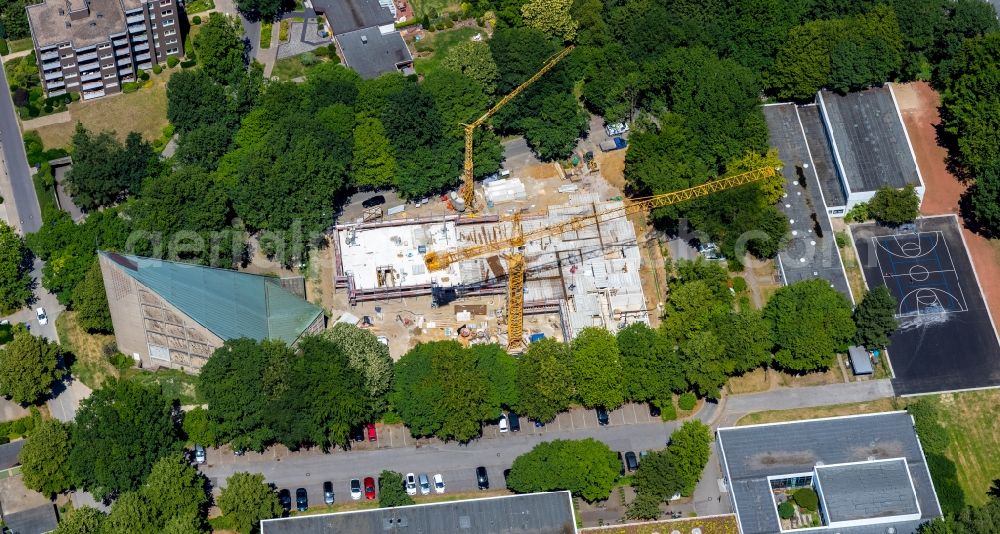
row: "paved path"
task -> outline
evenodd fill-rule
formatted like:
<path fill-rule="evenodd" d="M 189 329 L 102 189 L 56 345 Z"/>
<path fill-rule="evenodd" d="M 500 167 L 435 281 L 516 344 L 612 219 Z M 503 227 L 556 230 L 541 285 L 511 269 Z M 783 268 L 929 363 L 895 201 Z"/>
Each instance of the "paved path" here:
<path fill-rule="evenodd" d="M 726 399 L 725 414 L 718 422 L 719 426 L 731 426 L 742 416 L 749 413 L 772 410 L 783 410 L 870 401 L 895 396 L 889 379 L 833 384 L 812 387 L 784 388 L 766 392 L 746 395 L 731 396 Z"/>
<path fill-rule="evenodd" d="M 27 161 L 20 129 L 4 69 L 0 63 L 0 118 L 0 168 L 3 172 L 0 178 L 6 182 L 11 192 L 9 199 L 5 194 L 5 204 L 12 225 L 23 233 L 33 233 L 39 229 L 42 222 L 40 210 Z"/>
<path fill-rule="evenodd" d="M 72 421 L 75 417 L 81 401 L 89 396 L 92 392 L 88 387 L 78 380 L 62 381 L 54 389 L 55 396 L 47 402 L 51 413 L 53 417 L 63 422 Z"/>

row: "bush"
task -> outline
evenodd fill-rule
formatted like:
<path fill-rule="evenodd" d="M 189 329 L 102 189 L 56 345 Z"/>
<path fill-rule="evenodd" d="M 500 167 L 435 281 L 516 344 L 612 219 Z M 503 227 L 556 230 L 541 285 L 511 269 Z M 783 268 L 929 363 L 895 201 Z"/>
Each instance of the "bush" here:
<path fill-rule="evenodd" d="M 144 70 L 140 73 L 139 77 L 142 81 L 146 81 L 149 80 L 150 76 L 149 72 L 145 70 Z"/>
<path fill-rule="evenodd" d="M 697 402 L 697 396 L 692 392 L 686 392 L 679 397 L 678 402 L 678 406 L 681 410 L 688 411 L 692 410 L 695 406 Z"/>
<path fill-rule="evenodd" d="M 449 16 L 452 21 L 458 21 L 461 17 L 461 13 L 459 12 L 452 12 Z"/>
<path fill-rule="evenodd" d="M 167 58 L 167 65 L 170 69 L 174 67 L 179 63 L 179 59 L 174 56 L 172 56 Z"/>
<path fill-rule="evenodd" d="M 671 421 L 677 419 L 677 412 L 672 400 L 668 400 L 665 406 L 661 406 L 661 420 L 666 421 Z"/>
<path fill-rule="evenodd" d="M 325 47 L 321 47 L 312 51 L 312 53 L 316 56 L 320 58 L 327 58 L 329 55 L 329 50 Z"/>
<path fill-rule="evenodd" d="M 811 488 L 805 487 L 807 488 L 801 488 L 794 492 L 793 498 L 799 506 L 809 511 L 816 511 L 818 508 L 818 497 L 815 491 Z"/>
<path fill-rule="evenodd" d="M 187 60 L 189 61 L 184 61 L 180 63 L 181 68 L 183 69 L 187 69 L 196 66 L 197 62 L 194 60 Z"/>
<path fill-rule="evenodd" d="M 7 43 L 5 39 L 0 38 L 0 55 L 5 55 L 9 53 L 9 49 Z"/>
<path fill-rule="evenodd" d="M 40 111 L 38 107 L 32 104 L 27 107 L 27 112 L 29 116 L 30 117 L 35 118 L 33 117 L 38 117 L 40 115 Z"/>
<path fill-rule="evenodd" d="M 108 361 L 116 368 L 120 370 L 125 370 L 131 368 L 134 364 L 134 359 L 131 357 L 126 355 L 119 352 L 112 355 L 108 357 Z"/>
<path fill-rule="evenodd" d="M 835 238 L 838 248 L 843 248 L 849 245 L 849 240 L 847 234 L 843 231 L 838 231 L 840 232 L 835 232 Z"/>
<path fill-rule="evenodd" d="M 445 28 L 447 28 L 449 29 L 454 27 L 454 22 L 450 20 L 448 20 L 445 24 Z"/>
<path fill-rule="evenodd" d="M 920 199 L 912 185 L 908 185 L 900 190 L 886 187 L 879 189 L 868 204 L 868 213 L 881 224 L 895 226 L 913 222 L 919 214 Z"/>
<path fill-rule="evenodd" d="M 82 98 L 81 97 L 80 93 L 76 92 L 72 92 L 70 93 L 69 93 L 71 101 L 75 102 L 80 100 Z"/>
<path fill-rule="evenodd" d="M 439 23 L 435 25 L 435 29 L 440 31 L 445 29 L 445 24 L 443 23 Z"/>
<path fill-rule="evenodd" d="M 160 64 L 158 63 L 157 63 L 153 65 L 152 69 L 153 73 L 158 75 L 162 72 L 162 68 Z"/>
<path fill-rule="evenodd" d="M 139 88 L 139 84 L 136 82 L 125 82 L 122 86 L 122 93 L 131 93 L 136 92 Z"/>
<path fill-rule="evenodd" d="M 319 60 L 316 55 L 310 52 L 305 52 L 301 54 L 300 53 L 299 58 L 302 64 L 307 67 L 317 64 Z"/>
<path fill-rule="evenodd" d="M 737 276 L 732 279 L 732 284 L 733 290 L 737 293 L 741 293 L 746 291 L 748 287 L 745 278 L 741 277 L 742 276 Z"/>
<path fill-rule="evenodd" d="M 793 516 L 795 512 L 794 507 L 790 502 L 786 501 L 781 503 L 778 507 L 778 511 L 779 515 L 782 519 L 789 519 Z"/>
<path fill-rule="evenodd" d="M 279 42 L 287 42 L 289 38 L 289 29 L 290 25 L 289 21 L 286 19 L 279 22 Z"/>
<path fill-rule="evenodd" d="M 196 25 L 200 25 L 202 21 L 200 16 L 198 15 L 194 15 L 191 20 L 192 24 Z"/>
<path fill-rule="evenodd" d="M 402 29 L 418 25 L 422 21 L 418 18 L 412 18 L 405 21 L 395 23 L 395 29 Z"/>
<path fill-rule="evenodd" d="M 849 223 L 866 221 L 870 219 L 869 211 L 867 203 L 861 202 L 863 203 L 856 204 L 844 217 L 845 222 Z"/>
<path fill-rule="evenodd" d="M 49 114 L 53 112 L 53 107 L 49 104 L 45 104 L 43 111 L 47 114 Z"/>

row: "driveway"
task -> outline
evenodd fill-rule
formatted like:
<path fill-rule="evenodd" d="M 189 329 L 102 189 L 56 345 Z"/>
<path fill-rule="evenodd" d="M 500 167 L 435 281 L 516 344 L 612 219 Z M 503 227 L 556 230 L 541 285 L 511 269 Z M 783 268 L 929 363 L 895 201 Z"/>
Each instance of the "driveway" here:
<path fill-rule="evenodd" d="M 503 168 L 510 169 L 520 169 L 532 165 L 536 165 L 542 162 L 537 159 L 532 151 L 523 137 L 518 137 L 503 143 L 504 157 Z"/>
<path fill-rule="evenodd" d="M 74 420 L 81 401 L 90 395 L 91 391 L 88 387 L 78 380 L 73 379 L 59 382 L 53 389 L 54 396 L 47 402 L 51 414 L 54 418 L 64 422 L 68 422 Z"/>

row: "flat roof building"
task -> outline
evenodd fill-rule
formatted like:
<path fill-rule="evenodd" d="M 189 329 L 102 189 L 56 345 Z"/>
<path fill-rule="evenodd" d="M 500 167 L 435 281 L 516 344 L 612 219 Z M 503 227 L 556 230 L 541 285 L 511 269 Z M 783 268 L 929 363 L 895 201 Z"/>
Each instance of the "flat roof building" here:
<path fill-rule="evenodd" d="M 577 532 L 571 494 L 566 491 L 473 499 L 398 507 L 261 520 L 261 534 L 344 534 L 421 533 L 518 534 L 573 534 Z"/>
<path fill-rule="evenodd" d="M 325 318 L 322 309 L 305 300 L 301 279 L 284 279 L 183 263 L 100 251 L 99 259 L 118 347 L 122 353 L 133 355 L 145 367 L 168 367 L 196 373 L 216 349 L 228 340 L 246 337 L 257 340 L 276 339 L 292 345 L 304 334 L 323 330 Z"/>
<path fill-rule="evenodd" d="M 724 428 L 719 428 L 717 443 L 741 534 L 768 534 L 806 529 L 810 532 L 852 534 L 914 532 L 920 524 L 942 515 L 923 452 L 915 431 L 912 417 L 905 411 Z M 813 512 L 798 509 L 789 519 L 782 519 L 777 509 L 784 502 L 792 502 L 794 493 L 803 488 L 812 488 L 818 496 L 818 509 Z"/>
<path fill-rule="evenodd" d="M 47 0 L 26 7 L 41 80 L 46 94 L 50 97 L 72 92 L 79 92 L 85 100 L 121 92 L 121 84 L 136 81 L 138 70 L 151 70 L 154 64 L 166 62 L 168 57 L 181 57 L 183 50 L 179 21 L 182 11 L 176 0 Z"/>
<path fill-rule="evenodd" d="M 392 0 L 314 0 L 313 5 L 316 12 L 325 15 L 331 26 L 337 44 L 344 56 L 346 64 L 358 72 L 362 78 L 371 79 L 388 72 L 400 72 L 407 75 L 414 73 L 412 56 L 400 33 L 395 27 L 397 9 Z"/>

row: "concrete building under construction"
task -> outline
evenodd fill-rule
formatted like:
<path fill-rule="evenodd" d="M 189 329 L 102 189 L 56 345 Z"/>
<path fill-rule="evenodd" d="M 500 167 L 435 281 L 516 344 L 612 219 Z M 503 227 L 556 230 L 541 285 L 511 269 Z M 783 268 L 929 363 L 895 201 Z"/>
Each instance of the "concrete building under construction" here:
<path fill-rule="evenodd" d="M 498 302 L 503 302 L 507 292 L 507 261 L 502 253 L 456 263 L 441 271 L 429 273 L 423 259 L 426 252 L 443 251 L 501 241 L 510 238 L 514 231 L 513 222 L 493 216 L 472 218 L 451 215 L 444 217 L 337 225 L 335 242 L 336 286 L 347 291 L 350 305 L 413 297 L 432 299 L 437 307 L 485 295 L 500 295 Z M 614 218 L 577 230 L 526 243 L 523 252 L 527 267 L 524 300 L 525 314 L 557 314 L 563 339 L 570 340 L 583 328 L 595 326 L 615 331 L 632 322 L 649 323 L 649 314 L 640 279 L 640 253 L 634 228 L 626 218 Z M 622 201 L 602 201 L 594 194 L 579 194 L 568 204 L 549 207 L 545 215 L 522 215 L 521 224 L 524 232 L 619 206 Z M 480 329 L 490 340 L 506 343 L 504 328 L 505 310 L 498 306 L 486 321 L 498 321 Z"/>

